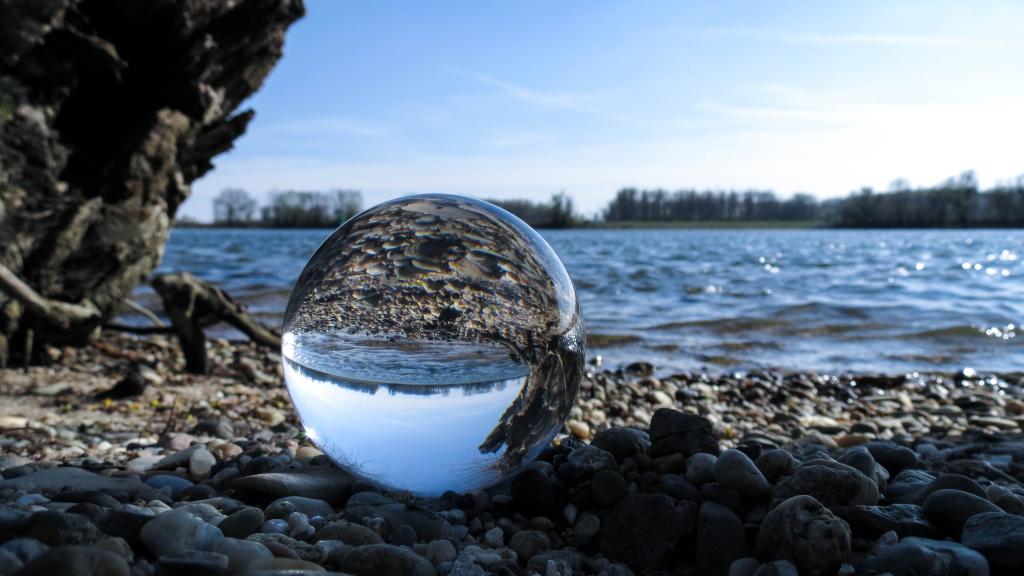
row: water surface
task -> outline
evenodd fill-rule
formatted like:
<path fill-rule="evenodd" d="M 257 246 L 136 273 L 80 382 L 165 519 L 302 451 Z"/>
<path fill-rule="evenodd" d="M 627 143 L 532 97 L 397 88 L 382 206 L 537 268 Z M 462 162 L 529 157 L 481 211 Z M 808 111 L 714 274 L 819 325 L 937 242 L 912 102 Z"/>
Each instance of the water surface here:
<path fill-rule="evenodd" d="M 1018 335 L 1024 315 L 1024 232 L 1011 230 L 566 230 L 541 232 L 563 260 L 576 285 L 592 341 L 588 354 L 602 356 L 611 367 L 634 360 L 650 360 L 663 371 L 698 369 L 720 371 L 772 367 L 803 370 L 902 372 L 971 369 L 1002 372 L 1024 370 L 1024 340 Z M 270 324 L 279 324 L 292 284 L 328 230 L 251 230 L 175 229 L 160 271 L 189 271 L 222 286 Z M 139 297 L 155 307 L 151 294 L 142 289 Z"/>

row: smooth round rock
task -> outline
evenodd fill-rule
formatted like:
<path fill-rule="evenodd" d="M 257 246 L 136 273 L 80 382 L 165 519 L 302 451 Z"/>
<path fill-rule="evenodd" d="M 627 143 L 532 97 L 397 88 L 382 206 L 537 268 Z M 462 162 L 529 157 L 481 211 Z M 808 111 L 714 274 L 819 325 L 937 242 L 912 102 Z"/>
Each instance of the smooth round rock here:
<path fill-rule="evenodd" d="M 713 466 L 714 479 L 725 488 L 734 489 L 743 496 L 756 499 L 765 497 L 771 492 L 771 486 L 761 472 L 746 454 L 736 449 L 729 449 L 720 454 Z"/>
<path fill-rule="evenodd" d="M 130 576 L 130 571 L 128 564 L 121 556 L 109 551 L 87 546 L 57 546 L 38 556 L 31 562 L 27 564 L 18 572 L 18 576 Z"/>
<path fill-rule="evenodd" d="M 265 515 L 260 509 L 253 507 L 245 507 L 233 513 L 222 520 L 218 525 L 218 527 L 226 537 L 242 539 L 258 531 L 265 521 Z"/>
<path fill-rule="evenodd" d="M 156 557 L 175 555 L 190 550 L 209 551 L 215 542 L 223 537 L 221 530 L 217 527 L 207 523 L 187 510 L 173 510 L 158 516 L 144 525 L 141 532 L 141 540 Z"/>
<path fill-rule="evenodd" d="M 975 515 L 990 512 L 1003 512 L 998 506 L 979 496 L 958 490 L 950 489 L 944 489 L 933 492 L 924 502 L 923 509 L 930 522 L 938 528 L 943 534 L 959 539 L 963 528 L 967 521 Z"/>
<path fill-rule="evenodd" d="M 551 548 L 551 543 L 550 538 L 543 532 L 536 530 L 522 530 L 513 535 L 509 540 L 508 547 L 515 552 L 521 562 L 528 562 L 530 558 Z"/>
<path fill-rule="evenodd" d="M 637 572 L 642 572 L 659 564 L 680 540 L 684 541 L 692 536 L 696 524 L 697 506 L 693 502 L 679 501 L 662 494 L 630 494 L 624 498 L 602 519 L 600 535 L 600 550 L 610 559 L 621 561 Z"/>
<path fill-rule="evenodd" d="M 393 574 L 401 574 L 411 576 L 436 576 L 435 569 L 427 559 L 418 555 L 408 548 L 385 544 L 372 544 L 355 548 L 344 556 L 340 568 L 344 571 L 349 572 L 356 576 L 381 576 Z"/>
<path fill-rule="evenodd" d="M 1008 570 L 1017 569 L 1024 569 L 1024 517 L 998 512 L 986 512 L 970 517 L 963 527 L 961 543 L 979 552 L 988 560 L 992 567 Z"/>
<path fill-rule="evenodd" d="M 851 533 L 848 524 L 837 517 L 812 496 L 798 495 L 785 500 L 770 511 L 764 518 L 758 536 L 757 547 L 759 556 L 792 561 L 805 576 L 833 576 L 840 565 L 849 559 L 851 552 Z"/>
<path fill-rule="evenodd" d="M 591 480 L 591 490 L 595 499 L 600 507 L 607 508 L 611 507 L 627 494 L 627 482 L 617 470 L 601 470 L 595 474 Z"/>
<path fill-rule="evenodd" d="M 693 484 L 697 486 L 714 481 L 714 475 L 713 468 L 717 459 L 714 455 L 703 452 L 699 452 L 689 457 L 686 461 L 686 479 Z"/>
<path fill-rule="evenodd" d="M 733 562 L 747 556 L 747 546 L 746 535 L 742 521 L 733 511 L 723 505 L 712 502 L 705 502 L 700 505 L 697 523 L 697 565 L 698 573 L 716 576 L 727 576 Z"/>

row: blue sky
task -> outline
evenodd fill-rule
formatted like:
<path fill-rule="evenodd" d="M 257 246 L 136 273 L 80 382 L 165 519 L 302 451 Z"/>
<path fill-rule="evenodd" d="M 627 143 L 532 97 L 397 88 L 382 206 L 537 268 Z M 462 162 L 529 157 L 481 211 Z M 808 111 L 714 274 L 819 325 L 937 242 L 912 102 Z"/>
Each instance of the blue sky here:
<path fill-rule="evenodd" d="M 247 102 L 258 114 L 234 150 L 214 160 L 217 168 L 198 182 L 180 213 L 208 221 L 212 198 L 223 188 L 238 185 L 262 199 L 271 189 L 360 189 L 367 205 L 409 193 L 448 192 L 484 197 L 544 199 L 563 189 L 584 213 L 596 213 L 620 187 L 771 188 L 784 195 L 808 191 L 823 197 L 842 195 L 865 184 L 881 189 L 900 176 L 915 184 L 933 184 L 967 169 L 976 169 L 983 186 L 1024 173 L 1021 137 L 1024 132 L 1024 2 L 753 2 L 597 1 L 355 2 L 307 0 L 308 15 L 288 32 L 284 56 L 260 92 Z"/>

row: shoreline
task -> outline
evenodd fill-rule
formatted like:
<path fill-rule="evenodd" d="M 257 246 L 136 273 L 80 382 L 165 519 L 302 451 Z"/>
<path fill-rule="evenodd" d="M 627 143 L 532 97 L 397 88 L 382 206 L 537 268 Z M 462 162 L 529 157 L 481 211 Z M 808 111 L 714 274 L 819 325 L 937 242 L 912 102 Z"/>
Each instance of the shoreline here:
<path fill-rule="evenodd" d="M 302 434 L 281 379 L 278 353 L 243 342 L 211 340 L 209 376 L 187 375 L 175 341 L 159 336 L 142 339 L 106 332 L 94 347 L 47 350 L 52 366 L 0 370 L 0 446 L 0 511 L 10 520 L 3 540 L 16 536 L 40 542 L 22 563 L 86 556 L 141 573 L 191 571 L 213 564 L 223 574 L 263 569 L 327 569 L 367 575 L 403 570 L 418 574 L 544 573 L 637 574 L 666 568 L 680 574 L 727 573 L 730 567 L 823 574 L 894 570 L 909 555 L 946 546 L 959 562 L 985 562 L 998 575 L 1005 562 L 998 535 L 980 535 L 959 508 L 985 514 L 986 523 L 1015 523 L 1024 509 L 1024 379 L 1018 375 L 829 375 L 801 372 L 751 372 L 744 375 L 688 373 L 656 378 L 653 365 L 640 361 L 613 372 L 589 368 L 562 434 L 523 474 L 485 491 L 425 499 L 376 489 L 334 468 Z M 160 526 L 170 543 L 119 527 L 128 520 Z M 210 541 L 176 540 L 175 523 L 198 526 Z M 981 536 L 995 538 L 996 544 L 976 545 Z M 818 533 L 821 541 L 799 540 Z"/>

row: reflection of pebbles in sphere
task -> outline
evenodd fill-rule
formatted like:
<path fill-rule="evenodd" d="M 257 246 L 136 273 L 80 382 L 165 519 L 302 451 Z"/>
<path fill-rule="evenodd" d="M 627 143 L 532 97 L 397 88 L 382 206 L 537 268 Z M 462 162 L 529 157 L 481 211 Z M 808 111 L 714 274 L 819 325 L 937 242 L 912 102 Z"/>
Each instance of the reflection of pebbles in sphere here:
<path fill-rule="evenodd" d="M 572 404 L 582 372 L 584 338 L 576 293 L 562 263 L 540 236 L 517 218 L 487 203 L 453 196 L 428 195 L 399 199 L 368 210 L 343 225 L 317 250 L 300 277 L 286 311 L 284 352 L 289 388 L 304 425 L 339 463 L 387 485 L 421 491 L 483 487 L 512 472 L 536 456 L 560 428 Z M 404 456 L 377 455 L 357 442 L 363 432 L 350 429 L 358 422 L 376 433 L 377 443 L 393 429 L 395 442 L 405 446 Z M 447 453 L 412 453 L 412 446 L 445 437 Z M 357 404 L 376 415 L 377 422 L 352 412 Z M 443 487 L 431 474 L 463 478 Z M 362 394 L 339 399 L 339 387 Z M 404 410 L 416 425 L 393 417 Z M 442 461 L 432 472 L 429 462 L 432 456 Z"/>

